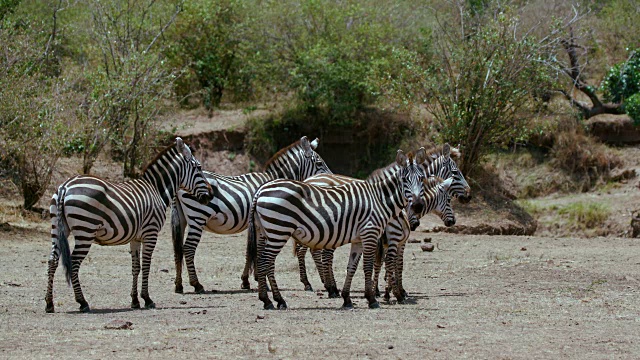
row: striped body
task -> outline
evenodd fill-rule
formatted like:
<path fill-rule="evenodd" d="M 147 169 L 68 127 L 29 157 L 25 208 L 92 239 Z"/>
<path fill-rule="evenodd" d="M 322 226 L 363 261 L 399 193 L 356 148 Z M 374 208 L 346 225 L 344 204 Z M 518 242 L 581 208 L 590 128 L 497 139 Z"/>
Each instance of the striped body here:
<path fill-rule="evenodd" d="M 392 219 L 384 233 L 388 244 L 388 254 L 385 261 L 388 265 L 391 260 L 396 258 L 396 263 L 392 265 L 395 270 L 391 272 L 387 264 L 387 274 L 395 278 L 395 283 L 403 295 L 400 300 L 407 296 L 402 286 L 403 256 L 404 248 L 411 229 L 415 229 L 419 224 L 419 219 L 433 209 L 432 205 L 439 204 L 440 208 L 445 209 L 444 203 L 446 196 L 442 195 L 436 196 L 433 192 L 430 196 L 434 199 L 421 213 L 415 214 L 410 211 L 408 217 L 405 213 L 400 217 Z M 425 160 L 422 164 L 428 176 L 452 180 L 447 193 L 452 197 L 456 197 L 462 202 L 467 202 L 471 199 L 470 188 L 463 175 L 459 170 L 455 161 L 451 158 L 451 154 L 459 155 L 458 150 L 449 146 L 449 144 L 444 144 L 442 149 L 434 148 L 428 150 Z M 339 296 L 333 277 L 332 265 L 333 261 L 333 252 L 329 250 L 323 251 L 312 251 L 312 256 L 321 276 L 321 280 L 329 292 L 329 297 L 335 297 Z M 318 185 L 335 185 L 356 180 L 351 178 L 339 175 L 318 175 L 304 181 Z M 312 289 L 307 277 L 304 258 L 307 248 L 296 243 L 296 253 L 299 263 L 300 279 L 306 290 Z M 455 218 L 449 203 L 447 212 L 439 214 L 446 226 L 452 226 L 455 222 Z M 378 282 L 381 263 L 376 261 L 374 279 L 374 283 L 378 294 Z"/>
<path fill-rule="evenodd" d="M 176 269 L 175 292 L 183 293 L 182 276 L 182 260 L 184 256 L 187 267 L 190 285 L 194 286 L 195 292 L 203 292 L 204 288 L 199 282 L 195 267 L 195 253 L 204 230 L 220 234 L 232 234 L 240 232 L 247 228 L 249 211 L 254 195 L 260 186 L 269 181 L 280 178 L 302 180 L 319 173 L 330 173 L 329 169 L 320 156 L 314 151 L 317 146 L 317 139 L 310 143 L 306 137 L 302 137 L 300 140 L 281 150 L 267 163 L 265 172 L 257 172 L 236 176 L 226 176 L 210 172 L 204 172 L 206 178 L 217 190 L 216 194 L 212 200 L 206 204 L 200 204 L 188 193 L 180 191 L 172 207 L 172 231 Z M 184 230 L 188 224 L 189 230 L 183 245 Z"/>
<path fill-rule="evenodd" d="M 371 307 L 377 306 L 371 280 L 374 258 L 378 240 L 392 217 L 398 215 L 409 204 L 417 208 L 423 192 L 422 182 L 425 176 L 424 170 L 416 161 L 411 153 L 407 158 L 400 150 L 397 157 L 398 169 L 394 170 L 388 168 L 378 172 L 379 176 L 375 181 L 369 182 L 357 181 L 335 187 L 319 186 L 296 181 L 277 180 L 264 185 L 257 193 L 252 208 L 252 217 L 249 224 L 248 245 L 250 259 L 256 260 L 259 285 L 259 296 L 267 309 L 273 307 L 266 292 L 266 276 L 268 276 L 273 294 L 279 308 L 286 308 L 286 304 L 278 290 L 274 275 L 275 258 L 290 237 L 302 244 L 313 249 L 333 249 L 349 243 L 364 250 L 365 260 L 364 264 L 366 293 Z M 343 289 L 344 307 L 352 307 L 349 293 L 351 280 L 358 264 L 353 258 L 348 270 L 349 274 Z"/>
<path fill-rule="evenodd" d="M 79 268 L 93 243 L 106 246 L 119 245 L 130 243 L 133 269 L 132 306 L 139 307 L 137 288 L 137 280 L 140 270 L 140 250 L 143 246 L 142 263 L 143 278 L 141 295 L 145 300 L 147 308 L 155 306 L 148 295 L 148 277 L 151 258 L 158 234 L 165 221 L 166 209 L 179 188 L 184 188 L 194 193 L 195 198 L 202 202 L 208 202 L 213 195 L 212 189 L 201 172 L 200 165 L 180 138 L 176 138 L 176 145 L 166 149 L 145 169 L 140 179 L 119 183 L 114 183 L 89 175 L 81 175 L 71 178 L 62 184 L 52 198 L 50 209 L 52 225 L 51 235 L 52 245 L 49 261 L 49 281 L 46 298 L 48 312 L 53 312 L 53 281 L 60 255 L 67 272 L 67 280 L 72 282 L 76 300 L 81 306 L 81 311 L 89 311 L 89 307 L 83 296 L 78 277 Z M 72 255 L 70 252 L 67 237 L 74 234 L 75 244 Z"/>

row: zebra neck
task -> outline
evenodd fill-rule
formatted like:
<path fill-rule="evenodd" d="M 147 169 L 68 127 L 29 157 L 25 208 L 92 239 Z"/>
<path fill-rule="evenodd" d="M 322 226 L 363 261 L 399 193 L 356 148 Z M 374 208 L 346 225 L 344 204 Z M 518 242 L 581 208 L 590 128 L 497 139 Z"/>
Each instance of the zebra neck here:
<path fill-rule="evenodd" d="M 290 152 L 288 152 L 283 154 L 279 157 L 270 162 L 270 163 L 265 170 L 265 173 L 272 179 L 279 179 L 302 180 L 300 174 L 300 165 L 302 161 L 299 156 L 296 156 Z"/>
<path fill-rule="evenodd" d="M 141 180 L 148 182 L 152 187 L 156 189 L 166 207 L 170 205 L 172 198 L 176 195 L 179 180 L 179 176 L 171 161 L 165 157 L 161 157 L 147 167 L 146 171 L 141 175 Z"/>
<path fill-rule="evenodd" d="M 378 192 L 381 196 L 386 209 L 390 212 L 390 215 L 397 215 L 407 206 L 407 202 L 403 195 L 400 182 L 397 176 L 390 176 L 382 180 L 371 184 L 378 190 Z"/>
<path fill-rule="evenodd" d="M 424 162 L 423 165 L 427 174 L 427 176 L 439 176 L 443 178 L 449 177 L 447 175 L 448 174 L 440 174 L 440 172 L 444 169 L 445 169 L 443 161 L 444 161 L 444 157 L 441 155 L 435 159 L 429 163 L 430 162 Z"/>

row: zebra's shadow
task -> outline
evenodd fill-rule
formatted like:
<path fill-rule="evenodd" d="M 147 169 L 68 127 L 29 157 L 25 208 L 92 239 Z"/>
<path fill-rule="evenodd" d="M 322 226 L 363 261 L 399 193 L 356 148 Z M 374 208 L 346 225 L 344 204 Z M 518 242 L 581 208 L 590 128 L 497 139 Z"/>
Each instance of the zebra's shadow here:
<path fill-rule="evenodd" d="M 123 308 L 97 308 L 92 309 L 88 314 L 109 314 L 124 313 L 140 311 L 147 311 L 180 310 L 193 310 L 202 309 L 200 310 L 212 309 L 225 308 L 225 306 L 206 305 L 208 306 L 166 306 L 158 307 L 154 309 L 144 309 Z M 66 314 L 82 314 L 84 313 L 77 310 L 75 311 L 67 311 Z"/>

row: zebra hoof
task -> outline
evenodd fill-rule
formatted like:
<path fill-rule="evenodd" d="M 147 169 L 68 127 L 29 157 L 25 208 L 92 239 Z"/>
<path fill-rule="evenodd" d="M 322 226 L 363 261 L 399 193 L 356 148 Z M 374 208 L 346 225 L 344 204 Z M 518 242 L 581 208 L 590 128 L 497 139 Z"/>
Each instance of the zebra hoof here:
<path fill-rule="evenodd" d="M 200 284 L 198 284 L 194 286 L 194 293 L 199 294 L 201 294 L 205 292 L 205 291 L 204 287 Z"/>
<path fill-rule="evenodd" d="M 369 304 L 369 308 L 372 309 L 376 309 L 380 308 L 380 306 L 378 302 L 376 301 L 374 302 Z"/>
<path fill-rule="evenodd" d="M 387 302 L 391 301 L 390 300 L 390 295 L 388 292 L 384 294 L 383 299 Z"/>
<path fill-rule="evenodd" d="M 286 310 L 288 307 L 285 301 L 281 301 L 283 302 L 278 302 L 278 310 Z"/>
<path fill-rule="evenodd" d="M 275 308 L 273 304 L 271 303 L 265 303 L 264 305 L 264 309 L 267 310 L 274 310 Z"/>
<path fill-rule="evenodd" d="M 306 284 L 308 285 L 305 285 L 305 291 L 313 292 L 314 291 L 311 285 L 310 284 Z"/>
<path fill-rule="evenodd" d="M 155 303 L 152 301 L 148 302 L 146 302 L 145 305 L 145 309 L 155 309 L 156 307 Z"/>
<path fill-rule="evenodd" d="M 401 298 L 397 298 L 397 304 L 406 304 L 406 299 L 403 297 L 399 297 Z"/>
<path fill-rule="evenodd" d="M 250 284 L 248 280 L 243 280 L 241 287 L 241 289 L 246 290 L 251 290 L 251 288 Z"/>
<path fill-rule="evenodd" d="M 354 308 L 352 303 L 350 301 L 349 303 L 345 302 L 342 307 L 341 309 L 344 310 L 353 310 Z"/>
<path fill-rule="evenodd" d="M 134 309 L 140 309 L 140 307 L 141 307 L 139 302 L 132 302 L 131 304 L 131 308 Z"/>
<path fill-rule="evenodd" d="M 375 295 L 376 297 L 380 297 L 381 294 L 379 289 L 377 286 L 375 289 Z"/>
<path fill-rule="evenodd" d="M 175 293 L 182 294 L 184 293 L 184 290 L 182 285 L 176 286 L 175 289 Z"/>
<path fill-rule="evenodd" d="M 55 310 L 53 305 L 49 306 L 48 304 L 45 310 L 47 314 L 48 313 L 55 313 Z"/>
<path fill-rule="evenodd" d="M 88 304 L 84 304 L 80 306 L 79 311 L 83 313 L 90 313 L 91 311 L 90 306 Z"/>
<path fill-rule="evenodd" d="M 403 289 L 402 288 L 401 293 L 402 297 L 405 298 L 409 297 L 407 292 Z"/>

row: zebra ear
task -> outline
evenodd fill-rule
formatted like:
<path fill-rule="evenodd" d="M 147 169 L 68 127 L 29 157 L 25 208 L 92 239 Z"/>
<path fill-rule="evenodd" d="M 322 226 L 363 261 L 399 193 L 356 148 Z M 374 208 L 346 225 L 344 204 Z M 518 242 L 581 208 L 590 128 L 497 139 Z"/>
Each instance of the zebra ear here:
<path fill-rule="evenodd" d="M 306 157 L 310 157 L 313 155 L 313 151 L 312 144 L 311 144 L 306 136 L 303 136 L 300 140 L 300 142 L 304 151 L 304 153 Z"/>
<path fill-rule="evenodd" d="M 406 167 L 408 158 L 407 157 L 402 150 L 399 149 L 397 152 L 396 161 L 397 164 L 403 167 Z"/>
<path fill-rule="evenodd" d="M 426 149 L 423 147 L 421 147 L 415 154 L 415 160 L 417 164 L 423 164 L 426 160 Z"/>
<path fill-rule="evenodd" d="M 444 155 L 445 159 L 448 159 L 450 156 L 451 151 L 450 146 L 448 143 L 445 143 L 443 147 L 443 157 Z"/>
<path fill-rule="evenodd" d="M 179 153 L 181 153 L 187 160 L 191 160 L 192 154 L 189 148 L 183 141 L 180 137 L 176 137 L 176 147 Z"/>
<path fill-rule="evenodd" d="M 313 150 L 315 150 L 317 148 L 319 141 L 319 139 L 317 138 L 313 140 L 310 144 Z"/>

